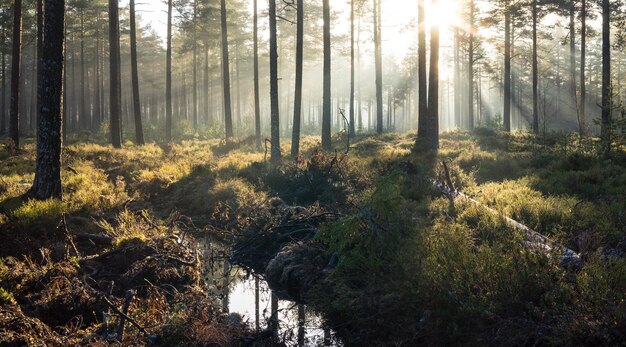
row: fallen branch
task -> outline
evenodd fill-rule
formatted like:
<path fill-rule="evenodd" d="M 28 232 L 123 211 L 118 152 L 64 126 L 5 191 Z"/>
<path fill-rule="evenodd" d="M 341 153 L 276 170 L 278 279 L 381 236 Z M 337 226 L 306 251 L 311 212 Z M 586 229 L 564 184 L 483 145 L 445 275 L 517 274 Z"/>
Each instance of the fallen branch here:
<path fill-rule="evenodd" d="M 119 316 L 129 322 L 134 326 L 147 337 L 149 338 L 153 337 L 147 332 L 147 330 L 138 323 L 132 318 L 127 315 L 120 310 L 104 295 L 102 295 L 103 298 L 107 305 Z"/>
<path fill-rule="evenodd" d="M 581 259 L 580 254 L 556 242 L 551 240 L 547 237 L 511 218 L 504 216 L 499 212 L 487 206 L 457 190 L 453 189 L 432 178 L 431 183 L 439 189 L 444 194 L 452 199 L 467 201 L 476 206 L 483 208 L 493 214 L 502 216 L 507 224 L 517 230 L 522 232 L 526 235 L 526 239 L 523 243 L 524 246 L 539 252 L 559 259 L 559 263 L 563 266 L 570 266 L 577 268 L 581 263 Z"/>

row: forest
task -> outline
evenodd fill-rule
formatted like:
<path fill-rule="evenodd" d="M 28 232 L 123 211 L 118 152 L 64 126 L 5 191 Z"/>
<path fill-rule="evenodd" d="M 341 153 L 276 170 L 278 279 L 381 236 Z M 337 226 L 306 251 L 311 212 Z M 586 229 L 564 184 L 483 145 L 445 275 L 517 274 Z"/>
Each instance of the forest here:
<path fill-rule="evenodd" d="M 0 346 L 626 346 L 626 1 L 617 0 L 1 0 L 0 13 Z"/>

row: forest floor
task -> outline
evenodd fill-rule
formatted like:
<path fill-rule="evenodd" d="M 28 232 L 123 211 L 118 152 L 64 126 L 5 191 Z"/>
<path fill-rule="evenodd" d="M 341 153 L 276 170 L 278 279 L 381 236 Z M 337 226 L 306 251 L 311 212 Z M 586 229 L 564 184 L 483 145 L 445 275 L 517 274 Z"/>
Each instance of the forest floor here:
<path fill-rule="evenodd" d="M 304 303 L 321 314 L 346 345 L 483 344 L 500 345 L 619 345 L 626 340 L 626 152 L 615 153 L 611 160 L 597 157 L 593 140 L 579 142 L 576 137 L 555 134 L 542 138 L 522 134 L 504 135 L 481 129 L 473 133 L 445 133 L 438 157 L 413 152 L 412 134 L 357 137 L 347 154 L 341 138 L 334 139 L 338 151 L 328 155 L 317 150 L 317 138 L 303 138 L 303 157 L 273 165 L 249 142 L 225 146 L 216 141 L 186 141 L 165 146 L 129 144 L 119 151 L 99 144 L 75 142 L 65 147 L 63 175 L 64 201 L 36 202 L 22 198 L 33 180 L 35 147 L 28 143 L 19 155 L 0 148 L 0 345 L 107 345 L 120 339 L 119 319 L 125 317 L 124 345 L 237 345 L 269 343 L 244 324 L 221 312 L 220 299 L 203 284 L 203 266 L 197 240 L 207 234 L 232 248 L 231 260 L 266 278 L 281 295 Z M 508 216 L 581 254 L 582 265 L 566 268 L 541 252 L 525 247 L 524 234 L 510 226 L 502 216 Z M 451 201 L 432 184 L 432 178 L 444 181 L 449 177 L 455 187 L 501 215 L 469 202 Z"/>

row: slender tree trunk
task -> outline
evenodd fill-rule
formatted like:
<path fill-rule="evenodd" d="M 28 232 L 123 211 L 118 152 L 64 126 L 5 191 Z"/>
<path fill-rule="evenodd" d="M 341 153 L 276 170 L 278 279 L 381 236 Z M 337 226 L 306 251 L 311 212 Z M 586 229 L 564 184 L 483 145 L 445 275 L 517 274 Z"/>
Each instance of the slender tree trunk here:
<path fill-rule="evenodd" d="M 611 69 L 610 24 L 610 0 L 602 0 L 602 102 L 601 125 L 601 146 L 603 155 L 608 156 L 611 150 L 611 105 Z"/>
<path fill-rule="evenodd" d="M 2 82 L 0 100 L 0 134 L 4 134 L 6 129 L 6 71 L 6 55 L 4 51 L 2 51 Z M 3 37 L 5 33 L 6 33 L 3 28 Z"/>
<path fill-rule="evenodd" d="M 511 24 L 509 0 L 507 0 L 505 6 L 505 46 L 504 69 L 504 104 L 503 119 L 504 131 L 511 132 Z"/>
<path fill-rule="evenodd" d="M 428 136 L 428 129 L 427 110 L 428 106 L 427 85 L 426 48 L 425 17 L 425 11 L 424 0 L 418 0 L 418 139 L 426 139 Z"/>
<path fill-rule="evenodd" d="M 332 149 L 331 128 L 331 49 L 330 22 L 330 0 L 323 0 L 323 44 L 324 48 L 323 79 L 323 105 L 322 128 L 322 147 L 327 150 Z"/>
<path fill-rule="evenodd" d="M 90 120 L 88 116 L 86 101 L 86 92 L 87 88 L 85 76 L 85 70 L 86 68 L 84 50 L 84 34 L 85 30 L 84 25 L 84 11 L 81 7 L 80 12 L 80 62 L 81 60 L 80 69 L 80 77 L 81 81 L 80 90 L 80 122 L 84 130 L 89 129 L 90 127 Z"/>
<path fill-rule="evenodd" d="M 430 149 L 434 150 L 438 150 L 439 146 L 439 25 L 437 22 L 433 22 L 431 27 L 430 58 L 430 64 L 428 98 L 428 121 L 429 137 L 428 135 Z M 433 0 L 433 6 L 436 6 L 437 0 Z"/>
<path fill-rule="evenodd" d="M 459 27 L 455 27 L 454 30 L 454 117 L 455 127 L 461 128 L 461 99 L 460 76 L 460 32 Z"/>
<path fill-rule="evenodd" d="M 197 0 L 193 0 L 193 22 L 192 20 L 193 27 L 193 84 L 193 88 L 192 95 L 193 99 L 192 103 L 193 125 L 194 132 L 197 132 L 199 124 L 198 117 L 198 112 L 197 79 L 197 29 L 196 25 L 197 15 Z"/>
<path fill-rule="evenodd" d="M 14 5 L 13 32 L 11 75 L 11 87 L 10 110 L 9 131 L 9 135 L 13 142 L 16 148 L 19 148 L 19 109 L 20 87 L 20 74 L 21 60 L 22 38 L 22 0 L 15 0 Z"/>
<path fill-rule="evenodd" d="M 581 0 L 581 45 L 580 78 L 580 136 L 584 135 L 586 131 L 586 83 L 585 79 L 586 55 L 586 32 L 587 28 L 586 24 L 587 12 L 587 7 L 586 0 Z"/>
<path fill-rule="evenodd" d="M 302 110 L 302 96 L 303 74 L 303 62 L 304 40 L 304 0 L 297 0 L 297 32 L 296 55 L 296 71 L 295 80 L 294 103 L 294 109 L 293 130 L 291 154 L 295 159 L 299 154 Z M 353 108 L 351 117 L 353 118 Z"/>
<path fill-rule="evenodd" d="M 258 45 L 258 0 L 254 0 L 254 10 L 253 19 L 254 23 L 253 34 L 253 46 L 254 53 L 253 51 L 254 58 L 253 56 L 254 84 L 254 96 L 255 128 L 255 133 L 257 150 L 261 148 L 261 136 L 260 103 L 259 80 L 259 68 Z"/>
<path fill-rule="evenodd" d="M 37 0 L 37 55 L 36 76 L 37 94 L 35 112 L 38 117 L 41 104 L 41 94 L 42 96 L 41 83 L 38 82 L 41 77 L 42 68 L 43 45 L 44 27 L 44 15 L 43 0 Z"/>
<path fill-rule="evenodd" d="M 475 5 L 474 0 L 470 0 L 469 8 L 470 12 L 469 22 L 470 25 L 468 37 L 468 129 L 473 132 L 475 124 L 474 117 L 474 49 L 474 34 L 475 26 L 474 22 L 475 10 Z"/>
<path fill-rule="evenodd" d="M 269 0 L 269 19 L 270 41 L 270 87 L 271 109 L 271 157 L 273 161 L 279 161 L 281 156 L 280 145 L 280 124 L 278 80 L 278 56 L 276 12 L 276 0 Z"/>
<path fill-rule="evenodd" d="M 203 91 L 204 99 L 203 105 L 204 107 L 204 116 L 206 120 L 206 125 L 210 124 L 209 108 L 210 108 L 209 85 L 209 50 L 208 43 L 209 42 L 205 41 L 204 54 L 205 52 L 204 71 L 204 93 Z"/>
<path fill-rule="evenodd" d="M 376 75 L 375 80 L 376 86 L 377 118 L 377 134 L 383 134 L 383 98 L 382 65 L 381 33 L 381 16 L 380 12 L 381 8 L 380 4 L 380 0 L 374 0 L 374 34 L 375 56 L 375 71 Z"/>
<path fill-rule="evenodd" d="M 132 75 L 133 97 L 134 116 L 136 140 L 138 145 L 142 145 L 145 143 L 144 138 L 142 123 L 141 106 L 139 90 L 138 64 L 137 57 L 136 19 L 135 18 L 135 0 L 130 0 L 130 29 L 131 51 L 131 65 Z"/>
<path fill-rule="evenodd" d="M 110 111 L 111 117 L 110 121 L 111 139 L 112 145 L 116 148 L 121 148 L 121 109 L 120 90 L 121 86 L 120 79 L 120 52 L 119 27 L 118 0 L 109 0 L 109 31 L 110 53 Z"/>
<path fill-rule="evenodd" d="M 172 0 L 168 0 L 168 8 L 167 31 L 166 65 L 166 110 L 165 121 L 166 125 L 165 134 L 165 138 L 166 142 L 172 141 L 172 71 Z"/>
<path fill-rule="evenodd" d="M 576 58 L 575 35 L 576 30 L 575 25 L 575 0 L 570 0 L 569 7 L 569 35 L 570 57 L 570 95 L 572 102 L 573 110 L 578 114 L 579 110 L 578 109 L 576 91 L 577 87 L 576 74 Z"/>
<path fill-rule="evenodd" d="M 62 103 L 64 55 L 63 51 L 65 0 L 46 0 L 45 7 L 45 38 L 42 58 L 43 62 L 40 81 L 42 94 L 40 114 L 38 118 L 37 145 L 37 156 L 34 182 L 29 195 L 36 199 L 62 198 L 61 173 L 62 132 Z"/>
<path fill-rule="evenodd" d="M 350 79 L 350 101 L 349 120 L 350 124 L 349 135 L 354 137 L 355 133 L 355 41 L 355 0 L 350 0 L 350 38 L 351 42 L 350 47 L 350 62 L 351 66 Z"/>
<path fill-rule="evenodd" d="M 99 30 L 100 22 L 100 13 L 97 13 L 96 22 L 96 26 L 95 35 L 96 39 L 95 60 L 95 77 L 94 100 L 94 124 L 93 129 L 97 131 L 101 123 L 102 118 L 101 105 L 101 99 L 100 95 L 101 91 L 100 72 L 100 34 Z"/>
<path fill-rule="evenodd" d="M 537 47 L 537 0 L 533 0 L 532 5 L 532 23 L 533 27 L 532 32 L 533 47 L 532 60 L 533 99 L 533 132 L 538 135 L 539 131 L 539 121 L 538 98 L 538 70 Z"/>
<path fill-rule="evenodd" d="M 226 0 L 221 0 L 221 27 L 222 49 L 222 61 L 223 83 L 225 122 L 225 126 L 226 138 L 227 140 L 233 137 L 232 110 L 231 101 L 230 78 L 229 56 L 228 45 L 227 17 L 226 8 Z"/>

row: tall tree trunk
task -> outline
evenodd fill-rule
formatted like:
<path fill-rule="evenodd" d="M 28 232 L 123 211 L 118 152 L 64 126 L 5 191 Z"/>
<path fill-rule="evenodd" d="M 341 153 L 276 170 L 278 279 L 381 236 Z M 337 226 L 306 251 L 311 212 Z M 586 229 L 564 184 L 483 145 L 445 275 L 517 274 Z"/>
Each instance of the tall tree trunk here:
<path fill-rule="evenodd" d="M 503 120 L 504 130 L 510 133 L 511 129 L 511 24 L 509 0 L 506 0 L 504 12 L 505 20 L 505 45 L 504 68 L 504 101 Z"/>
<path fill-rule="evenodd" d="M 425 11 L 424 0 L 418 0 L 418 139 L 426 139 L 428 136 L 428 129 L 427 110 L 428 106 L 427 85 L 426 48 L 425 17 Z"/>
<path fill-rule="evenodd" d="M 538 99 L 538 70 L 537 47 L 537 0 L 533 0 L 532 5 L 532 26 L 533 24 L 532 35 L 533 44 L 532 53 L 532 68 L 533 92 L 533 132 L 538 135 L 539 131 L 539 122 Z"/>
<path fill-rule="evenodd" d="M 133 96 L 133 104 L 134 112 L 135 130 L 136 140 L 138 145 L 142 145 L 145 143 L 144 138 L 142 123 L 141 106 L 139 90 L 138 64 L 137 51 L 136 25 L 135 12 L 135 0 L 130 0 L 130 27 L 131 61 Z"/>
<path fill-rule="evenodd" d="M 458 26 L 455 26 L 454 31 L 454 117 L 455 127 L 461 128 L 461 99 L 460 76 L 460 31 Z"/>
<path fill-rule="evenodd" d="M 349 120 L 350 124 L 349 135 L 354 137 L 355 133 L 355 20 L 355 0 L 350 0 L 350 38 L 351 42 L 350 47 L 350 62 L 351 66 L 350 79 L 350 101 Z"/>
<path fill-rule="evenodd" d="M 228 47 L 227 15 L 226 10 L 226 0 L 221 0 L 221 21 L 222 55 L 223 90 L 224 96 L 225 129 L 227 140 L 233 137 L 232 112 L 231 100 L 230 79 L 229 54 Z"/>
<path fill-rule="evenodd" d="M 294 108 L 293 131 L 291 154 L 295 159 L 299 154 L 302 111 L 302 96 L 303 74 L 304 28 L 304 0 L 297 0 L 297 32 L 296 55 L 296 72 L 295 79 Z M 353 110 L 351 108 L 351 116 L 353 120 Z M 354 77 L 352 69 L 352 80 Z M 354 87 L 352 83 L 352 94 Z"/>
<path fill-rule="evenodd" d="M 116 148 L 121 148 L 121 109 L 120 90 L 121 86 L 120 79 L 120 52 L 119 27 L 118 0 L 109 0 L 109 32 L 110 54 L 110 121 L 111 139 L 112 145 Z"/>
<path fill-rule="evenodd" d="M 165 123 L 166 121 L 165 138 L 166 142 L 172 141 L 172 71 L 172 0 L 168 0 L 168 8 L 167 31 L 166 65 L 166 108 Z"/>
<path fill-rule="evenodd" d="M 62 198 L 61 173 L 62 131 L 62 100 L 64 55 L 63 51 L 65 0 L 45 0 L 45 21 L 44 46 L 42 58 L 43 62 L 40 81 L 42 94 L 40 114 L 38 118 L 37 147 L 37 156 L 34 182 L 29 195 L 36 199 Z"/>
<path fill-rule="evenodd" d="M 329 0 L 323 0 L 323 44 L 324 48 L 323 79 L 323 104 L 322 127 L 322 147 L 327 150 L 332 149 L 331 128 L 331 47 L 330 24 L 330 7 Z"/>
<path fill-rule="evenodd" d="M 84 130 L 89 129 L 90 127 L 90 120 L 88 116 L 86 101 L 86 92 L 87 88 L 85 76 L 85 67 L 86 69 L 84 50 L 84 34 L 85 30 L 84 25 L 84 11 L 82 7 L 80 10 L 80 58 L 81 62 L 80 67 L 80 76 L 81 80 L 80 91 L 80 122 Z"/>
<path fill-rule="evenodd" d="M 276 11 L 276 0 L 269 0 L 269 19 L 270 41 L 270 87 L 271 109 L 271 157 L 273 161 L 280 160 L 281 155 L 280 146 L 280 124 L 278 80 L 278 57 Z"/>
<path fill-rule="evenodd" d="M 99 30 L 100 22 L 100 14 L 98 11 L 96 19 L 96 26 L 95 35 L 96 39 L 95 60 L 95 77 L 94 100 L 94 123 L 93 130 L 97 130 L 100 126 L 102 118 L 101 105 L 101 91 L 100 72 L 101 74 L 100 65 L 100 34 Z"/>
<path fill-rule="evenodd" d="M 254 81 L 254 87 L 255 129 L 256 145 L 259 150 L 261 147 L 261 136 L 260 103 L 259 80 L 259 68 L 258 45 L 258 0 L 254 0 L 254 14 L 253 43 L 254 55 L 253 59 Z"/>
<path fill-rule="evenodd" d="M 585 134 L 586 122 L 586 83 L 585 79 L 586 55 L 586 33 L 587 29 L 586 25 L 587 11 L 587 7 L 586 0 L 581 0 L 581 40 L 580 83 L 580 125 L 579 130 L 581 136 Z"/>
<path fill-rule="evenodd" d="M 376 116 L 377 124 L 377 128 L 376 130 L 378 134 L 383 134 L 383 98 L 382 65 L 381 33 L 381 27 L 380 0 L 373 0 L 374 12 L 374 35 L 375 57 L 375 81 L 376 87 L 377 117 Z"/>
<path fill-rule="evenodd" d="M 4 51 L 2 51 L 2 82 L 0 100 L 0 134 L 4 134 L 6 129 L 6 71 L 6 55 Z M 5 32 L 3 28 L 3 37 Z"/>
<path fill-rule="evenodd" d="M 205 41 L 204 54 L 205 52 L 204 69 L 204 93 L 203 91 L 204 99 L 203 105 L 204 107 L 204 116 L 206 120 L 206 125 L 210 124 L 210 114 L 209 110 L 210 106 L 209 87 L 209 50 L 208 43 L 209 42 Z"/>
<path fill-rule="evenodd" d="M 196 25 L 197 15 L 197 0 L 193 0 L 193 22 L 192 20 L 193 27 L 193 84 L 192 99 L 193 97 L 192 106 L 193 122 L 193 126 L 194 132 L 198 131 L 199 122 L 198 121 L 198 107 L 197 84 L 197 29 Z"/>
<path fill-rule="evenodd" d="M 10 119 L 9 122 L 9 135 L 13 142 L 16 148 L 19 148 L 19 109 L 20 87 L 20 73 L 22 41 L 22 0 L 15 0 L 14 5 L 13 31 L 11 77 Z"/>
<path fill-rule="evenodd" d="M 429 148 L 436 151 L 439 147 L 439 25 L 436 21 L 431 24 L 430 59 L 429 83 L 428 96 L 428 128 L 429 132 L 428 139 Z M 432 6 L 437 6 L 437 0 L 433 0 Z"/>
<path fill-rule="evenodd" d="M 570 97 L 572 101 L 573 110 L 578 114 L 578 109 L 576 91 L 577 87 L 576 74 L 576 58 L 575 35 L 575 0 L 570 0 L 569 5 L 569 36 L 570 58 Z"/>
<path fill-rule="evenodd" d="M 608 156 L 611 150 L 611 94 L 611 63 L 610 30 L 610 0 L 602 0 L 602 101 L 601 124 L 601 146 L 603 155 Z"/>
<path fill-rule="evenodd" d="M 43 0 L 37 0 L 37 53 L 36 57 L 37 61 L 36 69 L 36 78 L 37 92 L 35 112 L 38 117 L 41 103 L 41 96 L 42 92 L 41 87 L 41 83 L 39 83 L 40 75 L 41 77 L 43 58 L 42 60 L 43 52 L 43 47 L 44 25 L 44 15 Z"/>
<path fill-rule="evenodd" d="M 475 124 L 474 117 L 474 49 L 474 36 L 475 26 L 474 22 L 475 18 L 475 5 L 474 0 L 470 0 L 469 8 L 470 12 L 469 22 L 468 51 L 468 129 L 473 132 Z"/>

